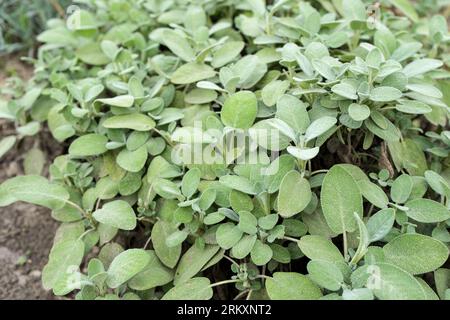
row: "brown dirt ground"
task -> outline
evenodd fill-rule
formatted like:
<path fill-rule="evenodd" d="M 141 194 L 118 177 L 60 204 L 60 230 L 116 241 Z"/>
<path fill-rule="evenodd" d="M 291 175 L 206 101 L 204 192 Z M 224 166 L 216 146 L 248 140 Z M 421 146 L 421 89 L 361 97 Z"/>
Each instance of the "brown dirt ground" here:
<path fill-rule="evenodd" d="M 0 56 L 0 87 L 2 87 L 5 83 L 6 78 L 10 76 L 18 76 L 24 79 L 29 79 L 32 75 L 32 68 L 28 65 L 24 64 L 18 57 L 4 56 Z"/>
<path fill-rule="evenodd" d="M 51 217 L 48 209 L 24 203 L 18 203 L 0 209 L 0 299 L 52 299 L 52 294 L 43 289 L 41 283 L 41 271 L 47 261 L 54 234 L 58 224 Z M 0 183 L 9 178 L 23 173 L 22 161 L 24 153 L 34 144 L 33 139 L 24 139 L 0 160 Z M 44 132 L 39 135 L 40 145 L 47 157 L 46 171 L 49 164 L 60 151 L 60 146 L 54 142 L 48 133 Z M 16 59 L 11 59 L 4 65 L 3 74 L 0 69 L 0 87 L 4 85 L 5 71 L 9 75 L 16 73 L 26 78 L 31 74 L 30 70 Z M 0 138 L 12 129 L 11 124 L 0 122 Z"/>

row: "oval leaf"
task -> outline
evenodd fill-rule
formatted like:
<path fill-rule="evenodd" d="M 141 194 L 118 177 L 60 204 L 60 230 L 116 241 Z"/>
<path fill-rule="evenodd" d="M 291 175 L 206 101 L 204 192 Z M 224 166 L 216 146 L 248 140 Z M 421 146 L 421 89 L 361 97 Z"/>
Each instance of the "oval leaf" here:
<path fill-rule="evenodd" d="M 322 295 L 320 289 L 306 276 L 298 273 L 290 272 L 275 272 L 272 278 L 266 279 L 266 290 L 271 300 L 312 300 L 319 299 Z"/>
<path fill-rule="evenodd" d="M 136 216 L 133 209 L 126 201 L 120 200 L 109 202 L 103 205 L 101 209 L 97 210 L 93 213 L 93 217 L 98 221 L 104 224 L 108 225 L 124 230 L 133 230 L 136 226 Z"/>
<path fill-rule="evenodd" d="M 353 215 L 354 212 L 361 216 L 363 211 L 362 198 L 359 188 L 352 176 L 345 170 L 338 166 L 333 166 L 326 175 L 322 184 L 321 195 L 322 209 L 327 223 L 333 232 L 340 234 L 344 232 L 353 232 L 356 228 L 356 221 Z"/>
<path fill-rule="evenodd" d="M 404 234 L 395 238 L 383 247 L 383 251 L 387 261 L 395 265 L 412 274 L 420 274 L 430 272 L 436 270 L 447 261 L 449 254 L 449 250 L 445 244 L 433 238 L 419 234 Z"/>
<path fill-rule="evenodd" d="M 300 212 L 305 209 L 311 200 L 312 195 L 310 185 L 308 181 L 302 177 L 298 171 L 292 170 L 286 174 L 281 183 L 279 191 L 278 200 L 278 212 L 283 218 L 290 217 Z"/>
<path fill-rule="evenodd" d="M 122 284 L 126 282 L 140 272 L 147 266 L 150 261 L 150 257 L 146 251 L 141 249 L 131 249 L 124 251 L 114 258 L 109 267 L 107 273 L 107 283 L 110 288 L 118 288 Z"/>

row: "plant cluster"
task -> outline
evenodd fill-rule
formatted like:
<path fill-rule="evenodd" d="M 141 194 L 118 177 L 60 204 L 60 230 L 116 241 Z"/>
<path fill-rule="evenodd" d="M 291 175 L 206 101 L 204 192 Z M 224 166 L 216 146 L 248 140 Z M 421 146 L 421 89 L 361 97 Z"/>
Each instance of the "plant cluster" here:
<path fill-rule="evenodd" d="M 83 0 L 84 7 L 64 21 L 55 18 L 38 38 L 42 43 L 35 64 L 35 76 L 24 96 L 0 105 L 0 115 L 15 119 L 19 115 L 36 126 L 45 121 L 55 140 L 68 143 L 68 153 L 57 157 L 50 167 L 50 181 L 38 175 L 17 176 L 0 185 L 0 207 L 22 200 L 50 208 L 53 218 L 61 222 L 42 278 L 44 287 L 61 296 L 75 292 L 76 299 L 347 299 L 450 299 L 450 270 L 448 264 L 450 238 L 450 133 L 447 129 L 450 102 L 449 37 L 447 22 L 443 15 L 423 16 L 407 1 L 382 1 L 376 6 L 357 0 L 290 1 L 236 0 L 163 0 L 130 1 Z"/>

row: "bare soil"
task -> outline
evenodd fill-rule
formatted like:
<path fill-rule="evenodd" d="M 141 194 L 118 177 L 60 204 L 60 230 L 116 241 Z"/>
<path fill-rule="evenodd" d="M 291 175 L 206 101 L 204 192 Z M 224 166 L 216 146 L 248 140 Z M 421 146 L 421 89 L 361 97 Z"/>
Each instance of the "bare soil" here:
<path fill-rule="evenodd" d="M 17 76 L 23 79 L 30 79 L 33 73 L 33 70 L 31 66 L 23 63 L 18 56 L 0 56 L 0 88 L 4 85 L 7 78 L 11 76 Z"/>

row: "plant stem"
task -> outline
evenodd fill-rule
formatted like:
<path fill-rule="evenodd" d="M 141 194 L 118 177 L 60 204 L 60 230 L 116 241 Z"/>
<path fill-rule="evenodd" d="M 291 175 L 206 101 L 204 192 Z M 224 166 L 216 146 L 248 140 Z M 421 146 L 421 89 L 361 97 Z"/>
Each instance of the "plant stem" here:
<path fill-rule="evenodd" d="M 237 300 L 250 291 L 251 290 L 247 290 L 240 292 L 238 295 L 237 294 L 233 300 Z"/>
<path fill-rule="evenodd" d="M 51 5 L 54 7 L 55 11 L 57 11 L 57 12 L 61 17 L 65 17 L 65 13 L 64 10 L 57 0 L 50 0 Z"/>
<path fill-rule="evenodd" d="M 241 280 L 237 279 L 233 279 L 235 280 L 226 280 L 215 283 L 210 285 L 209 287 L 213 287 L 222 285 L 227 284 L 241 282 Z"/>
<path fill-rule="evenodd" d="M 294 242 L 299 242 L 299 239 L 291 238 L 293 237 L 284 236 L 283 238 L 284 240 L 288 240 Z"/>
<path fill-rule="evenodd" d="M 78 210 L 79 211 L 85 216 L 87 216 L 87 212 L 85 211 L 79 206 L 75 203 L 69 200 L 66 200 L 66 203 L 71 206 Z"/>
<path fill-rule="evenodd" d="M 369 209 L 367 217 L 369 218 L 371 215 L 374 208 L 374 205 L 372 204 Z"/>
<path fill-rule="evenodd" d="M 239 268 L 239 264 L 234 260 L 226 255 L 224 255 L 224 258 L 228 260 L 232 263 L 238 266 Z"/>
<path fill-rule="evenodd" d="M 100 206 L 101 200 L 100 198 L 99 198 L 96 203 L 95 210 L 98 210 Z"/>
<path fill-rule="evenodd" d="M 86 235 L 92 231 L 96 230 L 94 229 L 90 229 L 84 232 L 84 233 L 80 235 L 78 239 L 80 240 Z"/>
<path fill-rule="evenodd" d="M 145 250 L 149 244 L 151 240 L 151 235 L 150 235 L 143 248 Z"/>
<path fill-rule="evenodd" d="M 348 260 L 348 248 L 347 235 L 345 231 L 343 233 L 343 244 L 344 254 L 345 260 Z"/>
<path fill-rule="evenodd" d="M 310 176 L 321 173 L 326 173 L 330 170 L 326 169 L 322 169 L 318 170 L 311 172 Z"/>

